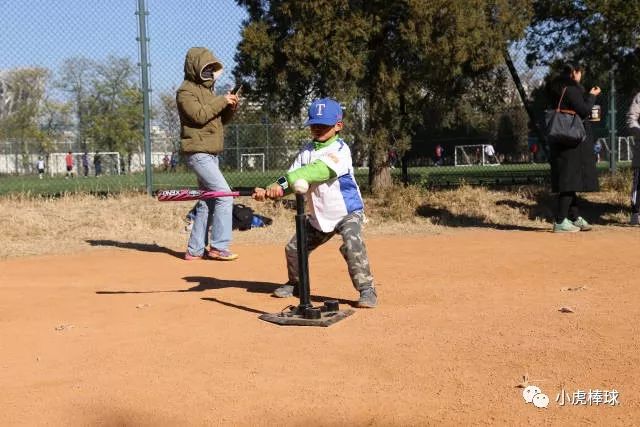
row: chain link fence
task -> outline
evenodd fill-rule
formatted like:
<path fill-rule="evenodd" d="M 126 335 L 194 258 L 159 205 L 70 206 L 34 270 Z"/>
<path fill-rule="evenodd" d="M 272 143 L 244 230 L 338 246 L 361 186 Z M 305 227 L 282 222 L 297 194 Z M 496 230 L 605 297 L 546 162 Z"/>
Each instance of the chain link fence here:
<path fill-rule="evenodd" d="M 154 189 L 197 185 L 179 153 L 179 125 L 175 108 L 175 90 L 182 81 L 184 55 L 191 46 L 209 46 L 226 68 L 215 89 L 221 93 L 233 87 L 234 56 L 246 12 L 234 0 L 163 2 L 158 0 L 106 2 L 91 0 L 67 0 L 63 7 L 39 0 L 16 2 L 0 1 L 0 43 L 3 53 L 0 60 L 0 191 L 65 191 L 127 188 L 144 189 L 146 160 L 144 145 L 141 73 L 140 15 L 146 24 L 151 105 L 150 156 Z M 500 86 L 502 105 L 479 119 L 482 127 L 461 127 L 437 134 L 416 131 L 410 152 L 388 152 L 394 178 L 423 185 L 452 185 L 463 181 L 495 184 L 545 181 L 549 174 L 545 146 L 529 125 L 530 119 L 515 82 L 519 80 L 532 110 L 541 115 L 544 107 L 536 104 L 536 94 L 543 86 L 546 69 L 530 69 L 526 64 L 522 46 L 515 44 L 510 51 L 516 75 L 509 74 L 508 61 L 496 71 L 503 77 Z M 299 123 L 275 124 L 259 117 L 259 107 L 249 104 L 240 107 L 256 114 L 241 114 L 225 129 L 225 149 L 220 161 L 232 187 L 263 185 L 286 170 L 307 134 Z M 625 132 L 624 119 L 632 94 L 621 94 L 610 102 L 607 92 L 610 82 L 598 82 L 604 90 L 600 102 L 603 120 L 593 125 L 599 143 L 593 152 L 603 170 L 629 163 L 631 140 Z M 367 184 L 366 156 L 357 156 L 357 177 Z M 72 153 L 73 178 L 88 178 L 83 183 L 68 179 L 66 153 Z M 41 177 L 36 169 L 39 159 L 45 160 L 46 173 Z M 353 141 L 347 130 L 344 135 L 348 143 Z M 359 152 L 367 152 L 366 147 L 359 147 Z M 612 121 L 612 105 L 616 113 Z"/>

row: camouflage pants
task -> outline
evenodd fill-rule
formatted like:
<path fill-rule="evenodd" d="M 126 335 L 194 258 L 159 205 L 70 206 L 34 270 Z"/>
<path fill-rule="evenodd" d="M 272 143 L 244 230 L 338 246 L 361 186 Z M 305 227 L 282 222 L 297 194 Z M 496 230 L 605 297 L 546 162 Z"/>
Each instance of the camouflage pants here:
<path fill-rule="evenodd" d="M 366 248 L 361 234 L 363 218 L 363 212 L 353 212 L 338 223 L 334 231 L 327 233 L 318 230 L 310 225 L 309 221 L 305 221 L 305 225 L 307 249 L 309 254 L 315 249 L 328 241 L 337 233 L 342 237 L 343 243 L 340 247 L 340 251 L 347 264 L 350 277 L 354 287 L 359 291 L 365 288 L 373 286 L 373 279 L 370 269 Z M 285 247 L 289 283 L 299 283 L 297 243 L 295 234 Z"/>

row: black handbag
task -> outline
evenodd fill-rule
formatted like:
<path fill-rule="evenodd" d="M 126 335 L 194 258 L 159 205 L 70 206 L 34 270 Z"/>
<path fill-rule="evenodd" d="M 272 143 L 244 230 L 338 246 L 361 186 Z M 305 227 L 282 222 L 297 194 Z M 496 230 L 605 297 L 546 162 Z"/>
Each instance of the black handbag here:
<path fill-rule="evenodd" d="M 569 147 L 574 147 L 586 140 L 586 132 L 583 121 L 575 111 L 560 109 L 561 102 L 566 91 L 566 87 L 564 87 L 559 101 L 555 110 L 548 110 L 545 115 L 546 127 L 546 132 L 547 142 L 551 144 L 556 144 Z"/>
<path fill-rule="evenodd" d="M 245 230 L 249 230 L 251 227 L 254 214 L 253 209 L 249 207 L 242 204 L 233 204 L 232 215 L 232 229 Z"/>

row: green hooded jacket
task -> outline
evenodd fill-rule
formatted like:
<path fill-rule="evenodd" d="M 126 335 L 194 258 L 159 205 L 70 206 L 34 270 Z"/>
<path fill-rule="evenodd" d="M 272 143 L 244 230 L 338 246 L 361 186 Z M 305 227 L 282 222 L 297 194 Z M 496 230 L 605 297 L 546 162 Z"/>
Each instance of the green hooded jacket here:
<path fill-rule="evenodd" d="M 213 92 L 213 87 L 216 79 L 222 71 L 223 66 L 210 50 L 202 47 L 192 47 L 187 53 L 184 66 L 185 79 L 177 91 L 176 98 L 181 125 L 181 152 L 188 154 L 201 152 L 216 154 L 223 151 L 224 145 L 223 125 L 230 121 L 234 112 L 224 96 L 216 96 Z M 203 77 L 202 70 L 209 64 L 214 64 L 214 72 L 212 77 Z"/>

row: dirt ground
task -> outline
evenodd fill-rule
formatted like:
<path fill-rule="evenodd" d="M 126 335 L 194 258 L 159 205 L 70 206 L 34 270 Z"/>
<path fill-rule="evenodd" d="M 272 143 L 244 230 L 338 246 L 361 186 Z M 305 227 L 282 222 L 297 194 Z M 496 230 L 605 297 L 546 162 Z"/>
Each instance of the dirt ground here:
<path fill-rule="evenodd" d="M 381 302 L 377 309 L 363 310 L 328 328 L 276 326 L 257 319 L 262 312 L 276 312 L 297 301 L 272 298 L 269 293 L 286 279 L 282 244 L 236 244 L 234 248 L 242 257 L 235 262 L 183 261 L 177 248 L 130 244 L 99 246 L 74 254 L 16 258 L 0 260 L 0 425 L 381 425 L 636 425 L 640 422 L 639 269 L 640 229 L 618 226 L 572 235 L 556 235 L 546 231 L 507 231 L 474 228 L 444 229 L 440 233 L 408 236 L 369 236 L 367 242 Z M 356 300 L 335 239 L 312 254 L 310 261 L 312 299 L 317 302 L 326 297 Z M 616 397 L 619 404 L 560 405 L 557 395 L 598 389 Z M 519 384 L 525 377 L 549 396 L 550 405 L 542 410 L 524 402 Z M 573 308 L 573 314 L 558 311 L 562 306 Z"/>

